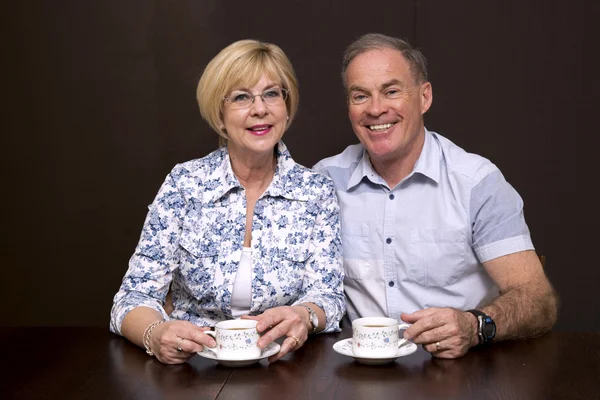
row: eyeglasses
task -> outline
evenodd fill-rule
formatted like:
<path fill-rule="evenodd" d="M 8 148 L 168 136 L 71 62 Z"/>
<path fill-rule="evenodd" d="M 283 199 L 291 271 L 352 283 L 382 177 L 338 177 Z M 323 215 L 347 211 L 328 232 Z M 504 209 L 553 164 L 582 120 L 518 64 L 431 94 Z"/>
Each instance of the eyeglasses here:
<path fill-rule="evenodd" d="M 224 102 L 231 104 L 232 107 L 241 109 L 250 107 L 254 102 L 257 96 L 261 97 L 262 101 L 269 106 L 274 106 L 283 104 L 287 99 L 289 92 L 287 89 L 279 88 L 266 89 L 262 94 L 253 94 L 243 91 L 234 91 L 228 96 L 224 97 Z"/>
<path fill-rule="evenodd" d="M 379 94 L 383 101 L 390 100 L 396 100 L 405 96 L 410 96 L 417 87 L 412 87 L 414 88 L 406 89 L 390 88 L 386 90 Z M 357 105 L 361 105 L 365 104 L 370 101 L 371 101 L 372 95 L 361 91 L 357 91 L 350 94 L 348 100 L 350 104 Z"/>

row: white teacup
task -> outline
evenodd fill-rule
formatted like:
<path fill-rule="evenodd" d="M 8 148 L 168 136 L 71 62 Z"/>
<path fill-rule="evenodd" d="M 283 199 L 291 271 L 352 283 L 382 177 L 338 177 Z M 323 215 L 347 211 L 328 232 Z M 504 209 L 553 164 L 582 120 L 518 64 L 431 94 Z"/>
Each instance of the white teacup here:
<path fill-rule="evenodd" d="M 395 319 L 384 317 L 367 317 L 357 319 L 352 322 L 353 338 L 353 343 L 352 347 L 354 355 L 358 357 L 371 358 L 393 357 L 398 354 L 399 345 L 406 341 L 405 339 L 399 339 L 399 330 L 408 328 L 411 325 L 400 323 Z"/>
<path fill-rule="evenodd" d="M 233 320 L 221 321 L 215 325 L 215 331 L 206 331 L 205 333 L 213 337 L 216 341 L 216 345 L 213 349 L 205 346 L 205 350 L 213 352 L 218 359 L 233 360 L 256 359 L 260 357 L 261 353 L 261 349 L 257 346 L 257 342 L 260 336 L 256 329 L 257 321 L 237 319 Z"/>

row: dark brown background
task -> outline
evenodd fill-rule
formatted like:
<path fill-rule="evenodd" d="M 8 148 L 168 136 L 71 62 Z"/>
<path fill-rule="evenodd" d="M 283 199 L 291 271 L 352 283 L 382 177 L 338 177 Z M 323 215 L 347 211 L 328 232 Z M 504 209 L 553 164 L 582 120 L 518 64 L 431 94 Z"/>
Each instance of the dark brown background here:
<path fill-rule="evenodd" d="M 221 48 L 240 38 L 254 38 L 276 43 L 284 49 L 296 68 L 302 90 L 299 116 L 284 139 L 297 161 L 309 167 L 325 156 L 333 155 L 356 141 L 348 122 L 339 72 L 343 48 L 362 33 L 378 32 L 406 38 L 423 50 L 430 63 L 430 77 L 434 90 L 433 106 L 426 116 L 426 127 L 443 134 L 470 152 L 478 153 L 493 160 L 524 198 L 526 216 L 538 253 L 548 256 L 547 272 L 563 301 L 557 328 L 563 330 L 600 330 L 597 290 L 600 274 L 594 255 L 598 228 L 592 192 L 598 181 L 594 161 L 597 126 L 591 120 L 600 103 L 595 54 L 599 48 L 598 0 L 517 0 L 495 1 L 467 0 L 419 0 L 221 1 L 217 0 L 123 1 L 36 1 L 6 3 L 3 8 L 2 156 L 3 188 L 2 202 L 1 283 L 2 325 L 108 325 L 110 306 L 137 241 L 147 209 L 164 178 L 174 164 L 204 155 L 216 148 L 217 138 L 200 118 L 195 101 L 195 85 L 205 65 Z"/>

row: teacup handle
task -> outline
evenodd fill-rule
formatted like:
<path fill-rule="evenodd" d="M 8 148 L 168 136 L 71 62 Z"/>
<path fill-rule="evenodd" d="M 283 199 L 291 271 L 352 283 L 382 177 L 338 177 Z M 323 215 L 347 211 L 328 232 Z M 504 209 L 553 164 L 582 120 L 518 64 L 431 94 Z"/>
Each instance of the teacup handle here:
<path fill-rule="evenodd" d="M 217 355 L 217 351 L 216 350 L 205 345 L 202 347 L 204 348 L 203 351 L 209 351 L 214 354 Z M 207 335 L 211 336 L 212 338 L 216 340 L 216 333 L 213 331 L 205 331 L 204 333 Z"/>
<path fill-rule="evenodd" d="M 408 328 L 412 325 L 404 323 L 399 323 L 398 326 L 399 330 L 403 330 Z M 398 347 L 402 346 L 406 341 L 407 343 L 407 339 L 405 339 L 401 336 L 400 335 L 398 343 Z"/>

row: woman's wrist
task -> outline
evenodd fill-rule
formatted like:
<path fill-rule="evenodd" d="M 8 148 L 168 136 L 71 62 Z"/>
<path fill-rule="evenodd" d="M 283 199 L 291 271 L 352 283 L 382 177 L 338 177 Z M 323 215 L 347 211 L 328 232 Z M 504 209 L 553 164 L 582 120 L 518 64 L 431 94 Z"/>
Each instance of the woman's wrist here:
<path fill-rule="evenodd" d="M 305 319 L 307 328 L 308 334 L 312 334 L 316 333 L 319 327 L 320 323 L 320 319 L 315 311 L 314 305 L 313 307 L 305 303 L 298 304 L 304 309 L 303 316 L 305 316 Z"/>
<path fill-rule="evenodd" d="M 292 308 L 300 317 L 304 326 L 306 327 L 308 334 L 310 334 L 312 329 L 310 322 L 308 313 L 304 305 L 300 304 L 295 304 L 297 305 L 292 306 Z"/>
<path fill-rule="evenodd" d="M 159 325 L 165 322 L 164 320 L 157 320 L 148 325 L 148 327 L 146 328 L 142 337 L 142 342 L 145 348 L 148 355 L 153 356 L 154 356 L 154 354 L 151 349 L 150 345 L 151 341 L 152 331 Z"/>

